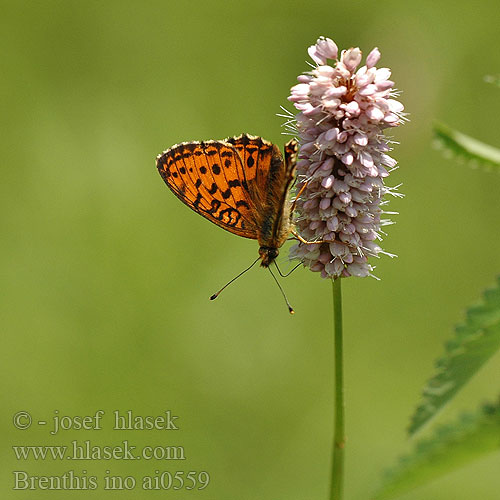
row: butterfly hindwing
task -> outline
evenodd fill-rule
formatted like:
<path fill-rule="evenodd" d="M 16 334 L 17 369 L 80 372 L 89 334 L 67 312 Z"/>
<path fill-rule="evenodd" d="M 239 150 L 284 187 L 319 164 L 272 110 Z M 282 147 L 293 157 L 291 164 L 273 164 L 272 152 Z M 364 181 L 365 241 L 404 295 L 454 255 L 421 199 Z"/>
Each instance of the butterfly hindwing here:
<path fill-rule="evenodd" d="M 245 173 L 250 189 L 250 194 L 256 208 L 256 223 L 258 234 L 258 239 L 261 246 L 279 248 L 287 238 L 290 228 L 290 206 L 288 202 L 288 193 L 295 176 L 295 165 L 297 149 L 296 141 L 289 141 L 285 147 L 285 162 L 278 147 L 262 138 L 243 134 L 243 135 L 227 139 L 238 151 L 245 167 Z"/>
<path fill-rule="evenodd" d="M 258 206 L 266 203 L 266 195 L 270 192 L 271 184 L 279 177 L 283 168 L 283 162 L 281 153 L 276 146 L 260 137 L 252 136 L 247 134 L 243 134 L 237 137 L 228 138 L 226 141 L 234 146 L 241 158 L 242 164 L 244 165 L 246 178 L 250 188 L 250 193 L 255 202 Z M 271 174 L 271 168 L 275 171 Z"/>
<path fill-rule="evenodd" d="M 165 182 L 178 198 L 195 211 L 219 226 L 235 234 L 248 238 L 257 239 L 257 233 L 253 203 L 241 158 L 234 146 L 222 141 L 209 141 L 198 143 L 180 143 L 157 157 L 157 166 L 160 174 Z"/>

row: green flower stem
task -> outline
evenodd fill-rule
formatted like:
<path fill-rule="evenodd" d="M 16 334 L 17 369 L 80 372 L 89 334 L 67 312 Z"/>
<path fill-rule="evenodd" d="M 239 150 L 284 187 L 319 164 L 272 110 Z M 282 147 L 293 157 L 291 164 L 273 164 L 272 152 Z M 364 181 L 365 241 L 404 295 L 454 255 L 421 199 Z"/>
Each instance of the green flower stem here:
<path fill-rule="evenodd" d="M 343 338 L 342 313 L 341 278 L 332 280 L 333 288 L 334 312 L 334 332 L 335 354 L 335 412 L 334 433 L 332 457 L 332 470 L 330 496 L 330 500 L 341 500 L 343 496 L 344 464 L 345 431 L 344 422 L 344 398 L 343 375 Z"/>

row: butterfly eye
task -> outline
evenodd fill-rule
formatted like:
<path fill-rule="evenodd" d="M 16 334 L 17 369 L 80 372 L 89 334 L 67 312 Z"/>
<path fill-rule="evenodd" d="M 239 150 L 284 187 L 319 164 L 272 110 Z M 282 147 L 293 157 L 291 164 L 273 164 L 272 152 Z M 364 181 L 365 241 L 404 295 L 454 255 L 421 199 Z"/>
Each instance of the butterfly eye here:
<path fill-rule="evenodd" d="M 268 250 L 268 254 L 271 259 L 275 259 L 279 254 L 279 250 L 275 248 L 271 248 Z"/>
<path fill-rule="evenodd" d="M 277 248 L 265 247 L 260 247 L 259 252 L 260 256 L 266 255 L 269 260 L 270 261 L 274 260 L 279 254 L 279 250 Z"/>

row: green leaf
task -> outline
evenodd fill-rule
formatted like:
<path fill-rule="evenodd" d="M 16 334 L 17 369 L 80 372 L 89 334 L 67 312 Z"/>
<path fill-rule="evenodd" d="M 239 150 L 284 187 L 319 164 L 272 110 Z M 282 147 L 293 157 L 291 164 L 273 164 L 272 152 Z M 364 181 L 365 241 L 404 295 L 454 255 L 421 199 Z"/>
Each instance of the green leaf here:
<path fill-rule="evenodd" d="M 431 438 L 418 441 L 415 445 L 413 452 L 400 458 L 396 466 L 390 470 L 386 472 L 382 487 L 375 496 L 373 500 L 384 500 L 393 498 L 440 477 L 492 451 L 500 450 L 500 400 L 495 404 L 485 405 L 474 414 L 462 416 L 455 424 L 438 427 Z"/>
<path fill-rule="evenodd" d="M 500 276 L 499 276 L 496 287 L 485 291 L 482 303 L 468 309 L 465 323 L 455 328 L 456 336 L 446 344 L 446 351 L 444 356 L 436 362 L 437 373 L 431 378 L 423 389 L 422 402 L 413 415 L 409 428 L 409 433 L 414 434 L 443 408 L 453 397 L 489 359 L 500 348 Z"/>
<path fill-rule="evenodd" d="M 460 159 L 467 161 L 471 166 L 500 167 L 500 150 L 450 128 L 443 124 L 435 122 L 433 130 L 437 145 L 445 150 L 447 155 L 451 156 L 455 156 Z"/>

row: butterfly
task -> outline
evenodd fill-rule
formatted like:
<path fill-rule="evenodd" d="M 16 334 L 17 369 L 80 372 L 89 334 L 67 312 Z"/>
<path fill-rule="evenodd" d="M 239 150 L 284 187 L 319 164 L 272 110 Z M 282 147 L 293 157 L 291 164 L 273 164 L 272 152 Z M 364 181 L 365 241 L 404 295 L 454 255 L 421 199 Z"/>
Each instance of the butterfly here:
<path fill-rule="evenodd" d="M 288 238 L 293 226 L 292 219 L 292 206 L 289 199 L 289 191 L 295 179 L 295 169 L 298 145 L 295 140 L 289 141 L 284 148 L 284 158 L 276 145 L 259 137 L 243 134 L 237 137 L 233 137 L 218 141 L 186 142 L 175 145 L 158 156 L 156 162 L 159 173 L 167 185 L 180 200 L 196 212 L 222 228 L 236 235 L 257 240 L 259 244 L 259 254 L 262 267 L 269 267 L 279 254 L 279 249 Z"/>

